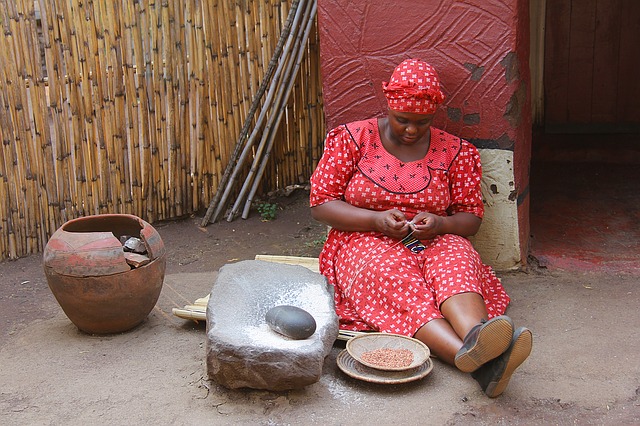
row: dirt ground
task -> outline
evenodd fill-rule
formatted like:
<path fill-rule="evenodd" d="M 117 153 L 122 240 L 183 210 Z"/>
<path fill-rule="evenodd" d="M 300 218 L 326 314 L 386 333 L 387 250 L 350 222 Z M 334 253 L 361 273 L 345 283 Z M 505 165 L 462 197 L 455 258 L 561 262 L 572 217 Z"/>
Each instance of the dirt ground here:
<path fill-rule="evenodd" d="M 518 369 L 505 393 L 497 399 L 487 399 L 471 377 L 435 360 L 435 368 L 425 379 L 401 385 L 375 385 L 347 377 L 336 367 L 336 357 L 345 344 L 337 341 L 325 362 L 322 379 L 304 389 L 280 393 L 255 390 L 227 390 L 206 378 L 204 324 L 177 318 L 170 312 L 208 294 L 220 267 L 235 261 L 254 258 L 256 254 L 318 256 L 326 228 L 311 219 L 308 209 L 308 192 L 301 188 L 289 196 L 272 200 L 279 206 L 277 219 L 264 223 L 256 211 L 248 220 L 225 221 L 200 229 L 201 216 L 155 224 L 168 250 L 167 274 L 159 301 L 147 319 L 135 329 L 118 335 L 94 336 L 81 333 L 66 317 L 48 289 L 39 255 L 0 263 L 0 413 L 2 424 L 20 425 L 87 424 L 271 425 L 434 424 L 544 424 L 625 425 L 640 424 L 640 341 L 635 334 L 640 326 L 639 276 L 625 272 L 582 272 L 538 269 L 499 274 L 513 301 L 508 311 L 517 326 L 527 325 L 534 333 L 534 348 L 531 357 Z"/>

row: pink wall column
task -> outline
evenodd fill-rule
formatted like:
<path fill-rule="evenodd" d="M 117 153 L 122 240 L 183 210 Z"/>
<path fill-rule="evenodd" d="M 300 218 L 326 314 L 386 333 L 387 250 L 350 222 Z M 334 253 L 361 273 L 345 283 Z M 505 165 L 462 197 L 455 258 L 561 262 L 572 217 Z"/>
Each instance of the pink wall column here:
<path fill-rule="evenodd" d="M 518 201 L 518 223 L 520 236 L 521 258 L 524 264 L 527 255 L 529 231 L 528 218 L 528 189 L 531 134 L 531 116 L 529 96 L 529 15 L 528 2 L 524 0 L 506 0 L 499 2 L 474 1 L 408 0 L 377 2 L 338 0 L 318 0 L 318 17 L 323 88 L 324 109 L 328 128 L 353 120 L 382 115 L 386 112 L 386 103 L 381 90 L 381 81 L 387 81 L 396 64 L 407 58 L 419 58 L 435 66 L 439 73 L 446 97 L 445 106 L 438 111 L 434 125 L 468 140 L 481 149 L 485 148 L 514 151 L 514 189 L 509 197 Z"/>

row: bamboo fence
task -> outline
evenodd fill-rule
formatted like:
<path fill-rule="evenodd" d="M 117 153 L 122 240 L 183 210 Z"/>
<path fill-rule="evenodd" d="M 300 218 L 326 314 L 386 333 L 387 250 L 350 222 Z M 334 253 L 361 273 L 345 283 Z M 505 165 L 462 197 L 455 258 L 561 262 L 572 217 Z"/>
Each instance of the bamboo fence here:
<path fill-rule="evenodd" d="M 243 129 L 256 125 L 252 104 L 259 114 L 265 102 L 258 97 L 270 60 L 281 60 L 274 53 L 292 8 L 316 2 L 312 0 L 187 0 L 180 2 L 165 0 L 0 0 L 0 174 L 0 259 L 13 259 L 42 251 L 52 233 L 66 221 L 76 217 L 107 213 L 130 213 L 153 223 L 204 211 L 221 189 L 220 183 L 240 141 Z M 324 128 L 317 33 L 313 14 L 291 82 L 273 137 L 272 150 L 262 162 L 260 180 L 252 183 L 260 193 L 307 181 L 321 153 Z M 236 173 L 243 177 L 250 174 L 251 165 L 239 165 Z M 240 192 L 239 184 L 228 188 L 232 198 Z M 249 157 L 255 157 L 257 148 L 251 148 Z"/>

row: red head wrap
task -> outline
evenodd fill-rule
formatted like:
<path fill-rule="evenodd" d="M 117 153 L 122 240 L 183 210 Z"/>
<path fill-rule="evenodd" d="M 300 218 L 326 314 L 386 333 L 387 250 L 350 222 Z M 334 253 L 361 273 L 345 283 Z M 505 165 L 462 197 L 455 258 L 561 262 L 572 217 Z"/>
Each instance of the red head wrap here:
<path fill-rule="evenodd" d="M 396 111 L 423 114 L 431 114 L 435 112 L 438 105 L 444 101 L 444 95 L 440 89 L 439 79 L 435 69 L 430 65 L 422 61 L 415 59 L 407 59 L 397 66 L 392 75 L 389 82 L 382 84 L 383 90 L 388 102 L 389 108 Z"/>

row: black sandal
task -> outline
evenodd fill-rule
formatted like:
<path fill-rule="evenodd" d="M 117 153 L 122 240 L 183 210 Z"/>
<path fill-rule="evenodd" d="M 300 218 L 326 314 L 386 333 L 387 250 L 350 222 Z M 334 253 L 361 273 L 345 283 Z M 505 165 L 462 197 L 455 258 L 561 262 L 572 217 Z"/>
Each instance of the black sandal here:
<path fill-rule="evenodd" d="M 524 327 L 520 327 L 515 331 L 512 342 L 506 352 L 494 360 L 486 364 L 471 374 L 474 379 L 476 379 L 487 396 L 494 398 L 502 394 L 508 384 L 512 374 L 527 358 L 531 352 L 533 339 L 531 331 Z"/>
<path fill-rule="evenodd" d="M 514 330 L 513 322 L 509 317 L 502 315 L 494 318 L 488 321 L 484 320 L 479 324 L 473 327 L 464 339 L 463 344 L 461 348 L 456 355 L 454 362 L 456 367 L 463 372 L 473 372 L 488 362 L 496 358 L 505 352 L 509 347 L 512 341 Z"/>

